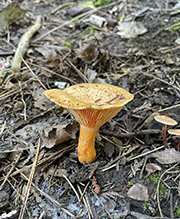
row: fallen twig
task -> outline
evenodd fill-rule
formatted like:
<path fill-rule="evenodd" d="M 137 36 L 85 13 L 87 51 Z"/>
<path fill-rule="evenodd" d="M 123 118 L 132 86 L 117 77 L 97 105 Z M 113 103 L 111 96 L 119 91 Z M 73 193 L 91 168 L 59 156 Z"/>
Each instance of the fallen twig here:
<path fill-rule="evenodd" d="M 55 14 L 56 12 L 65 8 L 65 7 L 69 7 L 70 6 L 75 5 L 75 2 L 69 2 L 65 3 L 61 5 L 60 5 L 51 12 L 51 14 Z"/>
<path fill-rule="evenodd" d="M 45 162 L 54 157 L 60 153 L 61 153 L 62 156 L 68 149 L 69 149 L 75 146 L 73 145 L 75 144 L 68 146 L 67 147 L 60 150 L 50 155 L 50 156 L 39 161 L 36 166 L 38 166 Z M 31 164 L 29 165 L 24 167 L 14 172 L 10 175 L 11 177 L 22 172 L 23 172 L 28 169 L 32 167 L 33 164 Z M 1 181 L 5 179 L 5 177 L 1 177 L 0 180 Z"/>
<path fill-rule="evenodd" d="M 36 78 L 36 79 L 46 91 L 47 88 L 46 87 L 41 81 L 38 77 L 32 70 L 28 64 L 26 62 L 20 54 L 20 58 L 24 63 L 30 71 L 33 77 Z"/>
<path fill-rule="evenodd" d="M 80 198 L 84 200 L 83 201 L 86 207 L 89 218 L 90 219 L 91 219 L 91 215 L 92 215 L 91 209 L 86 200 L 83 193 L 82 192 L 80 187 L 77 183 L 77 187 L 82 198 Z"/>
<path fill-rule="evenodd" d="M 26 188 L 26 190 L 24 196 L 23 204 L 19 215 L 19 219 L 23 219 L 24 214 L 26 206 L 30 191 L 34 175 L 35 172 L 38 159 L 40 147 L 41 145 L 40 140 L 39 138 L 38 146 L 36 152 L 36 153 L 32 167 L 28 181 Z"/>
<path fill-rule="evenodd" d="M 177 163 L 171 167 L 164 172 L 163 173 L 160 177 L 158 182 L 156 191 L 157 197 L 157 201 L 159 212 L 162 219 L 163 216 L 160 204 L 159 195 L 159 189 L 161 181 L 164 175 L 169 171 L 176 167 L 179 163 Z"/>
<path fill-rule="evenodd" d="M 94 195 L 103 207 L 108 215 L 109 215 L 110 218 L 113 219 L 113 218 L 110 213 L 105 206 L 101 200 L 93 190 L 92 191 Z"/>
<path fill-rule="evenodd" d="M 72 67 L 73 67 L 76 72 L 78 73 L 81 78 L 85 80 L 86 84 L 87 82 L 90 83 L 89 79 L 87 78 L 86 77 L 83 73 L 80 73 L 82 72 L 78 70 L 74 64 L 73 66 L 73 63 L 67 59 L 66 58 L 67 63 Z"/>
<path fill-rule="evenodd" d="M 19 161 L 20 157 L 21 159 L 22 152 L 20 152 L 18 156 L 14 159 L 17 159 L 11 164 L 11 168 L 8 173 L 5 177 L 5 178 L 3 182 L 0 187 L 0 189 L 1 191 L 8 178 L 13 171 L 16 165 Z"/>
<path fill-rule="evenodd" d="M 21 67 L 21 61 L 22 63 L 21 57 L 23 57 L 29 47 L 29 42 L 32 37 L 37 31 L 41 26 L 41 16 L 38 16 L 36 21 L 34 25 L 30 27 L 26 33 L 22 36 L 20 40 L 15 54 L 14 57 L 13 63 L 11 68 L 5 69 L 0 71 L 0 84 L 2 84 L 6 76 L 14 70 L 19 71 Z"/>
<path fill-rule="evenodd" d="M 157 112 L 161 112 L 165 111 L 176 108 L 180 107 L 180 104 L 176 104 L 178 105 L 174 105 L 163 109 L 161 109 Z"/>
<path fill-rule="evenodd" d="M 161 134 L 162 132 L 161 130 L 157 129 L 149 129 L 145 130 L 137 131 L 125 133 L 114 133 L 106 130 L 100 131 L 104 134 L 111 135 L 116 137 L 123 138 L 128 138 L 138 135 L 144 135 L 157 134 Z"/>
<path fill-rule="evenodd" d="M 129 161 L 142 157 L 157 151 L 165 147 L 164 146 L 163 144 L 162 146 L 161 146 L 150 151 L 144 153 L 136 156 L 129 159 Z"/>
<path fill-rule="evenodd" d="M 140 145 L 136 145 L 136 146 L 130 149 L 126 152 L 121 155 L 117 156 L 114 160 L 110 161 L 105 167 L 106 168 L 102 169 L 103 172 L 108 170 L 116 166 L 116 164 L 112 165 L 112 164 L 116 162 L 123 157 L 131 153 L 135 150 L 140 147 Z"/>
<path fill-rule="evenodd" d="M 12 66 L 12 69 L 16 69 L 20 70 L 21 66 L 21 61 L 22 63 L 21 57 L 23 57 L 29 47 L 29 42 L 32 37 L 38 30 L 41 26 L 41 16 L 38 16 L 36 21 L 34 25 L 30 27 L 26 33 L 22 36 L 19 42 L 18 47 L 15 54 Z"/>
<path fill-rule="evenodd" d="M 154 75 L 143 72 L 141 73 L 147 76 L 155 79 L 161 81 L 161 82 L 170 86 L 179 91 L 180 91 L 180 88 L 166 81 L 155 76 Z"/>
<path fill-rule="evenodd" d="M 50 73 L 64 79 L 69 81 L 73 83 L 73 84 L 77 84 L 75 81 L 70 78 L 66 77 L 55 72 L 51 70 L 50 70 L 47 68 L 37 65 L 33 63 L 27 62 L 29 64 L 33 66 L 37 67 Z"/>
<path fill-rule="evenodd" d="M 75 218 L 75 216 L 61 206 L 61 204 L 50 196 L 51 195 L 46 194 L 43 190 L 39 189 L 32 181 L 33 188 L 34 187 L 44 196 L 48 199 L 54 204 L 57 206 L 67 214 L 73 218 Z M 22 172 L 21 174 L 27 181 L 28 179 Z"/>
<path fill-rule="evenodd" d="M 105 8 L 110 7 L 119 3 L 120 1 L 121 3 L 121 0 L 117 2 L 114 2 L 110 4 L 97 8 L 94 9 L 86 12 L 77 16 L 70 20 L 65 22 L 59 26 L 54 28 L 48 32 L 41 36 L 32 42 L 34 43 L 38 41 L 46 36 L 51 33 L 59 29 L 72 23 L 76 20 L 86 16 L 89 16 L 94 13 L 100 10 Z"/>

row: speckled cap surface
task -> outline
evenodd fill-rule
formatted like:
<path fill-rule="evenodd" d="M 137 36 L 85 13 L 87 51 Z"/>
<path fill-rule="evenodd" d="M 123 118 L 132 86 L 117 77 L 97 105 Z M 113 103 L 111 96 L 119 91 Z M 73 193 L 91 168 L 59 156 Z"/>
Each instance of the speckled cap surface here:
<path fill-rule="evenodd" d="M 82 84 L 74 85 L 63 90 L 55 89 L 48 90 L 43 93 L 44 95 L 50 99 L 50 100 L 63 107 L 73 109 L 82 109 L 89 108 L 100 109 L 117 108 L 122 107 L 132 100 L 134 98 L 133 94 L 132 94 L 120 87 L 107 84 L 100 84 L 84 83 Z"/>

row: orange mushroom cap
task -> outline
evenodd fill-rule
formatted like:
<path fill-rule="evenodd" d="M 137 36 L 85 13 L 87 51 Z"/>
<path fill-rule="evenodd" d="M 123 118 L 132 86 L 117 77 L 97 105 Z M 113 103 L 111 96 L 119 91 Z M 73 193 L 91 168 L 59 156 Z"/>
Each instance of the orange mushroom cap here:
<path fill-rule="evenodd" d="M 69 110 L 81 124 L 84 124 L 85 126 L 98 127 L 102 126 L 104 123 L 113 117 L 129 102 L 133 99 L 133 95 L 122 88 L 107 84 L 97 84 L 86 83 L 82 84 L 76 85 L 70 87 L 63 90 L 55 89 L 48 90 L 42 93 L 52 101 L 61 106 L 69 109 Z"/>
<path fill-rule="evenodd" d="M 158 115 L 154 117 L 155 120 L 163 124 L 170 125 L 177 125 L 177 122 L 173 119 L 167 116 L 163 115 Z"/>
<path fill-rule="evenodd" d="M 94 143 L 95 137 L 99 128 L 106 122 L 110 119 L 114 117 L 125 105 L 133 99 L 133 95 L 122 88 L 115 86 L 107 84 L 100 84 L 82 83 L 84 84 L 75 85 L 70 87 L 63 90 L 53 89 L 44 91 L 44 95 L 57 104 L 68 109 L 75 117 L 81 125 L 80 130 L 80 136 L 78 148 L 78 153 L 80 162 L 83 163 L 84 161 L 88 163 L 95 157 L 95 152 L 93 152 L 93 156 L 88 155 L 87 154 L 91 154 L 91 151 L 85 154 L 91 157 L 87 159 L 83 157 L 82 159 L 80 158 L 82 153 L 79 152 L 81 147 L 81 143 L 85 144 L 86 150 L 92 142 L 94 148 Z"/>
<path fill-rule="evenodd" d="M 48 90 L 43 92 L 43 94 L 49 98 L 57 104 L 67 108 L 78 109 L 92 108 L 97 109 L 118 108 L 119 106 L 123 106 L 133 99 L 133 94 L 132 94 L 120 87 L 115 86 L 107 84 L 102 84 L 82 83 L 84 84 L 74 85 L 63 90 L 55 89 Z M 112 99 L 117 96 L 118 97 L 113 100 Z"/>

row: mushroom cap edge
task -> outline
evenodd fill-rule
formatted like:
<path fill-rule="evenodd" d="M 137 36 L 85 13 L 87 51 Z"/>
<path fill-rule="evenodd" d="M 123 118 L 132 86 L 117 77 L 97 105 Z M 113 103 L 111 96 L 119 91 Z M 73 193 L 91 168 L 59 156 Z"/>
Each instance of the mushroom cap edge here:
<path fill-rule="evenodd" d="M 83 84 L 74 85 L 70 87 L 63 90 L 57 89 L 52 89 L 44 91 L 43 94 L 52 101 L 56 103 L 56 104 L 66 108 L 77 109 L 81 109 L 92 108 L 102 110 L 100 109 L 117 108 L 124 106 L 134 98 L 134 95 L 125 90 L 125 89 L 111 85 L 105 84 L 92 84 L 86 83 L 88 84 L 83 83 Z M 105 102 L 102 104 L 98 104 L 94 102 L 90 103 L 80 99 L 82 98 L 80 97 L 77 98 L 75 91 L 77 93 L 76 88 L 83 91 L 83 87 L 87 87 L 87 93 L 91 94 L 91 92 L 90 88 L 95 87 L 99 85 L 100 89 L 98 89 L 103 91 L 104 88 L 109 88 L 115 92 L 118 93 L 118 92 L 122 92 L 124 96 L 128 95 L 128 97 L 121 100 L 120 99 L 109 103 Z M 106 92 L 105 95 L 108 91 L 104 91 Z M 81 93 L 78 94 L 81 95 Z M 89 100 L 88 96 L 87 97 Z"/>
<path fill-rule="evenodd" d="M 177 122 L 173 119 L 167 116 L 163 115 L 158 115 L 153 118 L 158 122 L 163 123 L 161 124 L 172 125 L 177 125 Z"/>

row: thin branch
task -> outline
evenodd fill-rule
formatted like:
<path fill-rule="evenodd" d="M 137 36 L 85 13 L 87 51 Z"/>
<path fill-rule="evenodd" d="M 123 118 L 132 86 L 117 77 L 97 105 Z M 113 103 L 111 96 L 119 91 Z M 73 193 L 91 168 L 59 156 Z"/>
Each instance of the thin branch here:
<path fill-rule="evenodd" d="M 59 26 L 54 28 L 48 32 L 40 36 L 40 37 L 33 41 L 33 43 L 34 43 L 40 40 L 49 34 L 59 29 L 72 23 L 76 20 L 82 18 L 86 16 L 86 17 L 89 16 L 94 13 L 98 11 L 99 10 L 109 7 L 110 7 L 117 4 L 121 2 L 121 0 L 117 2 L 116 1 L 110 4 L 100 7 L 94 9 L 86 12 L 77 16 L 70 20 L 65 22 Z"/>
<path fill-rule="evenodd" d="M 147 76 L 155 79 L 161 81 L 161 82 L 170 86 L 179 91 L 180 91 L 180 88 L 179 88 L 176 86 L 166 81 L 155 76 L 154 75 L 143 72 L 141 73 Z"/>
<path fill-rule="evenodd" d="M 27 202 L 29 195 L 33 179 L 35 172 L 38 159 L 40 147 L 41 145 L 40 139 L 39 138 L 38 146 L 36 152 L 36 153 L 32 167 L 29 177 L 28 182 L 26 188 L 26 190 L 24 196 L 23 205 L 20 212 L 19 217 L 19 219 L 23 219 L 24 214 L 26 207 Z"/>
<path fill-rule="evenodd" d="M 157 129 L 149 129 L 145 130 L 137 131 L 125 133 L 114 133 L 107 130 L 102 130 L 101 132 L 104 134 L 110 135 L 121 138 L 128 138 L 139 135 L 148 135 L 161 134 L 162 132 L 161 130 Z"/>
<path fill-rule="evenodd" d="M 161 217 L 163 217 L 162 210 L 161 209 L 159 195 L 159 191 L 160 183 L 163 177 L 167 172 L 176 167 L 179 163 L 180 162 L 177 163 L 165 171 L 160 177 L 158 182 L 156 191 L 157 195 L 157 200 L 159 212 Z"/>

